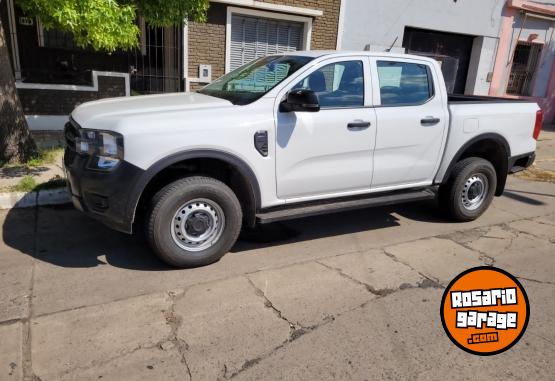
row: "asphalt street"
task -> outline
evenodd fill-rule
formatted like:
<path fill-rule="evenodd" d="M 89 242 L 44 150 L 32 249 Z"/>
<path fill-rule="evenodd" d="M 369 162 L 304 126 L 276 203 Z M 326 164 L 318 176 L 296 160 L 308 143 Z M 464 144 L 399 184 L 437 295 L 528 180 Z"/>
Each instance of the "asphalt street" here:
<path fill-rule="evenodd" d="M 527 181 L 511 177 L 505 196 L 495 200 L 490 210 L 478 221 L 462 224 L 445 222 L 433 202 L 341 213 L 269 226 L 263 232 L 244 234 L 241 241 L 219 263 L 199 269 L 173 270 L 155 258 L 141 239 L 113 232 L 69 207 L 18 209 L 1 212 L 0 271 L 0 380 L 36 379 L 47 380 L 169 380 L 262 379 L 331 380 L 416 379 L 429 380 L 462 379 L 484 380 L 499 379 L 552 380 L 555 373 L 555 199 L 555 184 Z M 501 355 L 486 357 L 472 356 L 453 345 L 443 331 L 439 313 L 442 291 L 452 278 L 468 268 L 490 264 L 508 271 L 519 278 L 530 297 L 531 317 L 527 332 L 517 345 Z"/>

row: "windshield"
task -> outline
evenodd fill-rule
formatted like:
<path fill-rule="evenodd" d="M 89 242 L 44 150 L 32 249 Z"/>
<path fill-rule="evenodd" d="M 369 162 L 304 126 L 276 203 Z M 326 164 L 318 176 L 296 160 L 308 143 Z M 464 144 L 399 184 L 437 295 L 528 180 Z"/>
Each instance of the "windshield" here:
<path fill-rule="evenodd" d="M 263 96 L 276 86 L 308 63 L 314 59 L 310 57 L 294 56 L 270 56 L 256 60 L 229 73 L 200 90 L 199 93 L 225 99 L 237 105 L 244 105 L 252 103 Z"/>

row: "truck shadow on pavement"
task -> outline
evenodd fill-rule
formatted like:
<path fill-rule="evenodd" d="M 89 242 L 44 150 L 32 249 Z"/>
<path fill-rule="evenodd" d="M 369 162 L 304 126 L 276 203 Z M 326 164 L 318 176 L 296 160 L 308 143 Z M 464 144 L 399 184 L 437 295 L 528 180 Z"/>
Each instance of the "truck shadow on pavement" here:
<path fill-rule="evenodd" d="M 71 205 L 60 207 L 41 207 L 33 209 L 13 209 L 9 210 L 3 223 L 2 230 L 4 244 L 36 259 L 56 266 L 70 268 L 88 268 L 107 265 L 128 269 L 150 271 L 162 271 L 171 269 L 150 252 L 147 243 L 136 237 L 116 232 L 76 211 Z"/>
<path fill-rule="evenodd" d="M 383 229 L 393 227 L 400 226 L 399 219 L 392 214 L 394 213 L 415 221 L 436 222 L 445 222 L 440 215 L 435 202 L 423 202 L 411 204 L 365 209 L 347 212 L 340 212 L 332 214 L 311 217 L 280 223 L 264 225 L 253 230 L 243 231 L 238 242 L 231 251 L 233 253 L 305 241 L 357 233 L 366 231 Z"/>
<path fill-rule="evenodd" d="M 120 268 L 143 271 L 167 271 L 173 269 L 162 262 L 152 253 L 144 239 L 140 235 L 130 236 L 110 230 L 100 223 L 85 216 L 68 206 L 62 207 L 42 207 L 34 209 L 13 209 L 7 212 L 2 227 L 3 244 L 40 261 L 64 268 L 88 268 L 108 265 Z M 255 230 L 244 230 L 238 242 L 228 255 L 256 249 L 285 245 L 291 243 L 306 241 L 392 227 L 400 226 L 399 219 L 392 214 L 395 213 L 411 220 L 444 223 L 434 202 L 420 203 L 353 211 L 307 218 L 300 220 L 268 225 Z"/>

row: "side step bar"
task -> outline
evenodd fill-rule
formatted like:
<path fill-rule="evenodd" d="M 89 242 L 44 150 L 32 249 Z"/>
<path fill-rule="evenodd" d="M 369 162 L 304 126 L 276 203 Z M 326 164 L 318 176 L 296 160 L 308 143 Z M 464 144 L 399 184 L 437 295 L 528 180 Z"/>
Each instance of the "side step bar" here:
<path fill-rule="evenodd" d="M 256 215 L 257 223 L 262 224 L 267 224 L 275 222 L 295 219 L 326 214 L 338 212 L 404 203 L 434 199 L 437 194 L 431 189 L 424 189 L 426 190 L 410 191 L 384 194 L 360 199 L 353 199 L 342 201 L 337 200 L 325 202 L 320 202 L 316 204 L 303 204 L 303 206 L 298 206 L 292 205 L 288 208 L 280 207 L 279 209 L 260 213 Z"/>

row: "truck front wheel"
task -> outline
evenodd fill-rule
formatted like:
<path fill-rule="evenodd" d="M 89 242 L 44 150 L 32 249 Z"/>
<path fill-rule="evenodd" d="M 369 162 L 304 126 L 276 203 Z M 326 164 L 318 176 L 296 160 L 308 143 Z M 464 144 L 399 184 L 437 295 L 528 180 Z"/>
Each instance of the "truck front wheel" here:
<path fill-rule="evenodd" d="M 495 169 L 491 163 L 484 159 L 475 157 L 471 157 L 458 162 L 453 169 L 452 174 L 448 182 L 440 187 L 439 193 L 440 207 L 446 212 L 448 216 L 456 221 L 463 222 L 467 222 L 475 220 L 481 216 L 488 208 L 492 202 L 497 184 L 497 177 Z"/>
<path fill-rule="evenodd" d="M 203 266 L 216 262 L 231 249 L 238 237 L 242 222 L 242 212 L 240 204 L 235 194 L 227 185 L 213 178 L 201 177 L 188 177 L 169 184 L 159 191 L 152 199 L 146 224 L 147 238 L 153 250 L 163 261 L 173 266 L 184 268 Z"/>

